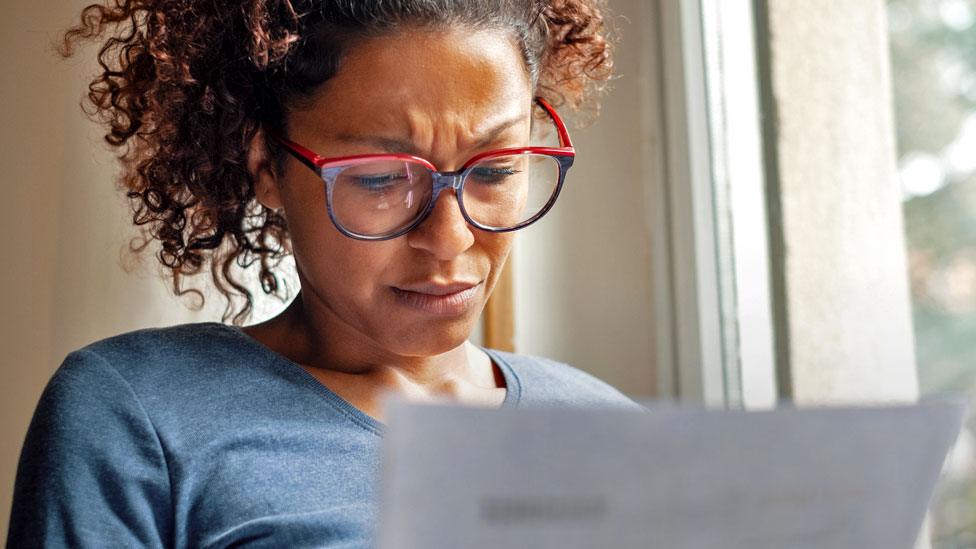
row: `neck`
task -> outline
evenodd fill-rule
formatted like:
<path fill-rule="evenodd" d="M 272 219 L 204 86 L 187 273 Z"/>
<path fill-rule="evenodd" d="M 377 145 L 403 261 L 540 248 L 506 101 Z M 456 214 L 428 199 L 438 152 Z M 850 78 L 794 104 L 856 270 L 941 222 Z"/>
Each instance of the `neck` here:
<path fill-rule="evenodd" d="M 466 341 L 445 352 L 429 356 L 407 356 L 389 351 L 365 336 L 340 318 L 327 304 L 312 293 L 301 292 L 281 314 L 265 322 L 245 329 L 246 333 L 274 351 L 305 367 L 357 378 L 362 382 L 397 391 L 404 386 L 441 387 L 463 384 L 472 384 L 483 387 L 494 386 L 490 363 L 487 368 L 475 367 L 476 362 L 484 362 L 488 358 L 473 345 Z"/>

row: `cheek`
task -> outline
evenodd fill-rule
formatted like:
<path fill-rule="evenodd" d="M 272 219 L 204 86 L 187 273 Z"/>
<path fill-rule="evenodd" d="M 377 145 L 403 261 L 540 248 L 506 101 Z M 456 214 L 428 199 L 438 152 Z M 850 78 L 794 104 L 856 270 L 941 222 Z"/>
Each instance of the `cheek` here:
<path fill-rule="evenodd" d="M 364 333 L 376 333 L 378 326 L 389 319 L 389 306 L 393 291 L 389 287 L 396 274 L 395 270 L 397 253 L 393 242 L 364 242 L 351 239 L 343 235 L 331 226 L 315 235 L 294 243 L 296 264 L 300 271 L 303 291 L 316 295 L 324 306 L 345 323 Z"/>
<path fill-rule="evenodd" d="M 502 271 L 511 249 L 515 236 L 515 232 L 501 233 L 489 233 L 481 232 L 482 236 L 478 238 L 480 248 L 484 250 L 491 264 L 491 271 L 489 275 L 487 290 L 491 291 L 498 279 Z"/>
<path fill-rule="evenodd" d="M 279 184 L 279 191 L 284 208 L 284 212 L 293 241 L 301 240 L 314 235 L 323 233 L 326 228 L 331 225 L 328 215 L 325 196 L 325 184 L 311 172 L 293 170 L 288 173 L 288 177 L 282 178 Z"/>
<path fill-rule="evenodd" d="M 324 184 L 314 181 L 301 180 L 286 183 L 287 187 L 282 194 L 284 199 L 285 211 L 296 262 L 304 277 L 322 293 L 333 295 L 337 293 L 362 295 L 372 292 L 376 285 L 381 283 L 395 253 L 395 241 L 381 242 L 362 242 L 344 236 L 335 227 L 328 214 L 325 197 Z"/>

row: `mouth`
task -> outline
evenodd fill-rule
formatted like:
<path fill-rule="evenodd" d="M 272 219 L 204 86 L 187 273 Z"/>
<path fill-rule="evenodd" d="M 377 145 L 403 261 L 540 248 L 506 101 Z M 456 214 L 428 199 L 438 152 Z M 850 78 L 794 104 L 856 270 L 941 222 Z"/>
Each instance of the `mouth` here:
<path fill-rule="evenodd" d="M 425 282 L 405 285 L 401 287 L 391 287 L 394 295 L 399 303 L 408 308 L 425 313 L 440 316 L 457 316 L 469 311 L 477 302 L 477 297 L 483 286 L 483 281 L 473 282 L 457 281 L 448 283 Z"/>

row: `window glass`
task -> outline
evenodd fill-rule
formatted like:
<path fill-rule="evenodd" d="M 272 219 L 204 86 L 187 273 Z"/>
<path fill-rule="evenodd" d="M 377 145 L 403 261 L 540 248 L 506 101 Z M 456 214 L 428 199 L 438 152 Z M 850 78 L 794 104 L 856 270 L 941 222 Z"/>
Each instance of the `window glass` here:
<path fill-rule="evenodd" d="M 976 409 L 976 0 L 887 0 L 894 89 L 900 177 L 902 187 L 919 377 L 923 396 L 962 393 Z M 933 549 L 976 547 L 976 420 L 971 416 L 950 458 L 931 510 Z"/>

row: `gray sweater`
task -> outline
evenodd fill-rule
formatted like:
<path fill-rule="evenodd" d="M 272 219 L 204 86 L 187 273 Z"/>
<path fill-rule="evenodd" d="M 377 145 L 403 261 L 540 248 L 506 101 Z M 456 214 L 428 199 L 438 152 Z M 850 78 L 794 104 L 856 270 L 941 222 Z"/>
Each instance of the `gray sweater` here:
<path fill-rule="evenodd" d="M 133 332 L 95 343 L 69 355 L 46 387 L 32 421 L 19 463 L 7 547 L 225 547 L 239 544 L 250 547 L 369 547 L 376 518 L 373 503 L 384 426 L 328 389 L 298 365 L 251 339 L 238 329 L 212 322 Z M 626 397 L 605 383 L 577 369 L 552 360 L 488 351 L 505 376 L 507 391 L 503 406 L 548 405 L 635 405 Z"/>

